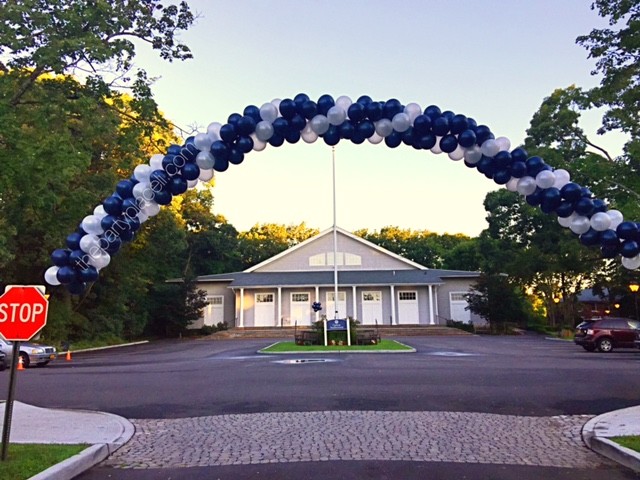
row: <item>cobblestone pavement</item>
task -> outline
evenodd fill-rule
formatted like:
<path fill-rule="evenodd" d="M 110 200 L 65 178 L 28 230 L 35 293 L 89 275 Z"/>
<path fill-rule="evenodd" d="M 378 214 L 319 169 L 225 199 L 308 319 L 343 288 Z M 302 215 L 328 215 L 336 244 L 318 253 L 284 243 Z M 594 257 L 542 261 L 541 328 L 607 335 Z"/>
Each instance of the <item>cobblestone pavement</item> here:
<path fill-rule="evenodd" d="M 212 416 L 176 419 L 155 419 L 131 420 L 137 430 L 131 441 L 106 460 L 103 465 L 120 468 L 158 468 L 339 460 L 392 460 L 532 465 L 573 468 L 595 468 L 612 463 L 588 449 L 580 438 L 581 427 L 592 417 L 587 415 L 546 417 L 533 417 L 457 412 L 320 411 L 312 412 L 266 413 Z"/>

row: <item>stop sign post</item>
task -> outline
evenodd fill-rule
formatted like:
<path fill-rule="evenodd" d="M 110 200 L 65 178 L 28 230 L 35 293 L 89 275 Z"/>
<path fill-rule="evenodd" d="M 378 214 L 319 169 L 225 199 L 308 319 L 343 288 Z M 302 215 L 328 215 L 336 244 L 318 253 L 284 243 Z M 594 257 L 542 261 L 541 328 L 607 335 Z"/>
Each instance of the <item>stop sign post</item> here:
<path fill-rule="evenodd" d="M 45 290 L 44 286 L 18 286 L 12 285 L 6 287 L 5 292 L 0 298 L 0 333 L 6 340 L 13 341 L 13 346 L 11 368 L 7 400 L 5 404 L 5 411 L 2 435 L 2 446 L 1 457 L 2 461 L 6 460 L 8 447 L 15 390 L 16 368 L 19 357 L 20 342 L 29 340 L 37 334 L 46 324 L 48 309 L 48 301 L 44 294 Z"/>

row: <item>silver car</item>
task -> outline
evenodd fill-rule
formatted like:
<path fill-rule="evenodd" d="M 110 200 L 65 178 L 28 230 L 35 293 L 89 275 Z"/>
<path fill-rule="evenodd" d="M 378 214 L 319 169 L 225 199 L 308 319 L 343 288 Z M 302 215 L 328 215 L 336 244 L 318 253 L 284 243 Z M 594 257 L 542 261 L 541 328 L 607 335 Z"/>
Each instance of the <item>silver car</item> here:
<path fill-rule="evenodd" d="M 32 365 L 40 366 L 44 366 L 57 358 L 57 353 L 55 347 L 46 345 L 42 345 L 29 342 L 20 342 L 20 350 L 19 354 L 24 367 L 26 368 Z M 0 350 L 6 355 L 8 364 L 11 362 L 13 348 L 13 343 L 4 339 L 0 338 Z"/>

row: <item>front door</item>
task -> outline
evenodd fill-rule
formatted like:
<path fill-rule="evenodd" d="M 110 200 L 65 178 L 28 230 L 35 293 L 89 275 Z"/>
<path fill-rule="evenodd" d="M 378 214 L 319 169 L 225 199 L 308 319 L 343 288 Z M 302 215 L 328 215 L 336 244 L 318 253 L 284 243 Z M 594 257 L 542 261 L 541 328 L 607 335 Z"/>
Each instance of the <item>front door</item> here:
<path fill-rule="evenodd" d="M 254 326 L 275 326 L 275 322 L 274 293 L 256 293 L 255 296 L 254 319 Z"/>
<path fill-rule="evenodd" d="M 296 321 L 298 326 L 303 325 L 311 325 L 310 295 L 306 293 L 291 293 L 290 310 L 290 315 L 291 325 L 296 325 Z"/>
<path fill-rule="evenodd" d="M 398 324 L 419 324 L 419 313 L 417 291 L 398 291 Z"/>
<path fill-rule="evenodd" d="M 338 293 L 337 318 L 336 315 L 336 309 L 334 305 L 335 292 L 331 291 L 326 293 L 326 303 L 327 307 L 326 312 L 326 318 L 329 319 L 339 318 L 342 319 L 346 318 L 346 293 L 340 290 Z"/>
<path fill-rule="evenodd" d="M 381 324 L 383 323 L 382 314 L 382 293 L 379 291 L 362 291 L 362 325 L 368 325 Z"/>

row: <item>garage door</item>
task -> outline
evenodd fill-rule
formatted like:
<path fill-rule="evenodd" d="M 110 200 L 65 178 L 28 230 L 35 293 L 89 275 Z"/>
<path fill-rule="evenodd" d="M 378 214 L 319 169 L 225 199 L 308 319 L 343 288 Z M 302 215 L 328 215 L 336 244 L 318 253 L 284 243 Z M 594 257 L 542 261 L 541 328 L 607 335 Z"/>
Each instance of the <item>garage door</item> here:
<path fill-rule="evenodd" d="M 469 322 L 471 318 L 471 312 L 468 310 L 466 310 L 468 303 L 466 299 L 466 292 L 450 292 L 450 305 L 451 319 L 457 321 L 461 321 L 465 323 Z"/>
<path fill-rule="evenodd" d="M 254 324 L 256 326 L 275 326 L 275 318 L 274 297 L 274 293 L 257 293 L 255 296 L 255 302 L 254 313 L 255 317 Z"/>
<path fill-rule="evenodd" d="M 398 294 L 398 324 L 419 324 L 419 311 L 418 306 L 417 291 L 400 291 Z"/>
<path fill-rule="evenodd" d="M 221 294 L 217 296 L 207 296 L 208 305 L 204 308 L 204 325 L 209 326 L 214 326 L 224 321 L 224 314 L 223 316 L 224 308 L 224 298 Z"/>

